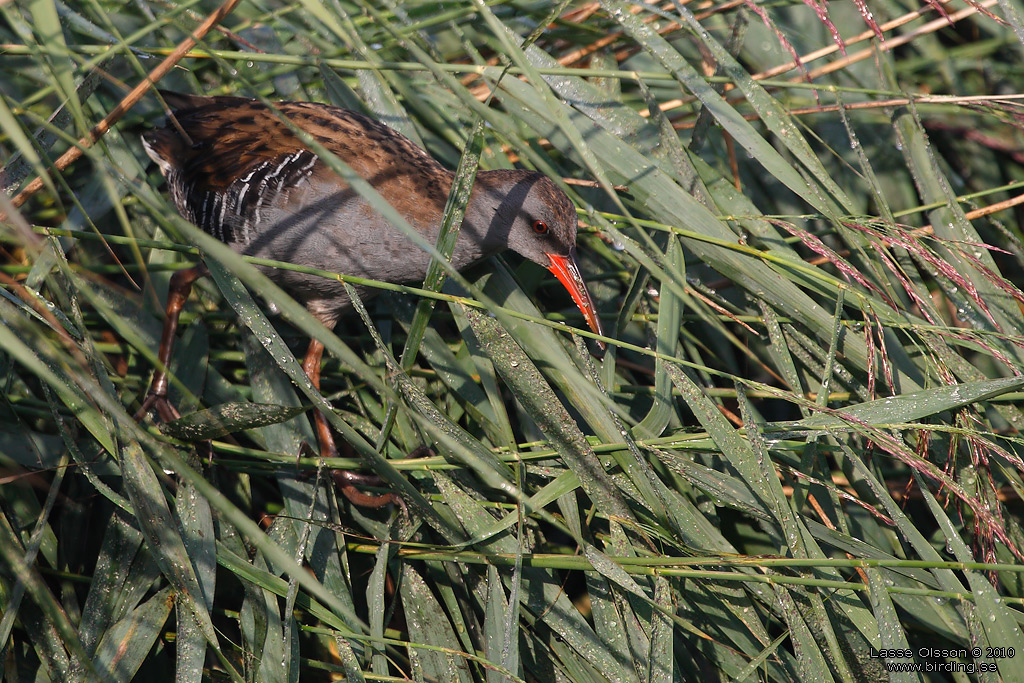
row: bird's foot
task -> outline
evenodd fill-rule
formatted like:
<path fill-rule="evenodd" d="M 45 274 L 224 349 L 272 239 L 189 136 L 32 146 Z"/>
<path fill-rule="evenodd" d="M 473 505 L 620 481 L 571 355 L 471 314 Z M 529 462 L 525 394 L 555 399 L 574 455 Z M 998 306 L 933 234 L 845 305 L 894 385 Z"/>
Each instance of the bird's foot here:
<path fill-rule="evenodd" d="M 398 494 L 391 492 L 380 494 L 368 494 L 358 490 L 357 485 L 387 485 L 376 475 L 340 470 L 331 470 L 331 475 L 342 494 L 355 506 L 369 508 L 380 508 L 392 503 L 399 507 L 404 517 L 408 518 L 408 510 L 404 501 Z M 319 448 L 319 457 L 324 460 L 339 457 L 338 449 L 324 414 L 318 410 L 313 413 Z M 344 447 L 351 452 L 351 446 L 343 443 Z M 302 448 L 312 450 L 306 443 Z"/>
<path fill-rule="evenodd" d="M 381 494 L 368 494 L 358 490 L 355 486 L 381 486 L 386 484 L 378 475 L 361 473 L 345 470 L 336 469 L 330 471 L 336 485 L 342 493 L 352 504 L 360 507 L 377 508 L 393 503 L 399 507 L 404 517 L 409 518 L 408 508 L 403 498 L 396 493 L 392 492 Z M 430 457 L 435 455 L 434 451 L 428 446 L 420 446 L 409 453 L 407 458 Z"/>
<path fill-rule="evenodd" d="M 332 469 L 330 473 L 339 491 L 355 506 L 374 509 L 380 508 L 390 504 L 394 504 L 399 507 L 404 517 L 408 518 L 409 514 L 406 503 L 398 494 L 391 492 L 380 494 L 369 494 L 359 490 L 356 486 L 386 486 L 385 482 L 377 475 L 356 472 L 348 470 Z M 321 444 L 319 456 L 323 459 L 339 457 L 332 438 L 327 444 Z M 310 444 L 304 442 L 300 450 L 300 455 L 317 456 Z"/>
<path fill-rule="evenodd" d="M 385 484 L 379 476 L 372 474 L 364 474 L 346 470 L 335 469 L 330 471 L 336 485 L 343 495 L 354 505 L 367 508 L 380 508 L 392 503 L 398 506 L 404 518 L 409 518 L 409 513 L 406 503 L 398 494 L 391 492 L 380 494 L 369 494 L 361 491 L 355 486 L 379 486 Z"/>
<path fill-rule="evenodd" d="M 166 395 L 151 391 L 147 395 L 138 411 L 134 414 L 133 418 L 137 423 L 142 422 L 151 411 L 155 410 L 159 422 L 166 424 L 175 421 L 181 417 L 180 413 L 168 399 Z M 200 441 L 195 445 L 198 456 L 209 464 L 213 463 L 213 450 L 211 440 Z"/>
<path fill-rule="evenodd" d="M 171 422 L 180 418 L 180 414 L 174 406 L 170 402 L 165 394 L 150 391 L 147 395 L 138 411 L 135 414 L 133 419 L 137 422 L 141 422 L 151 410 L 155 410 L 158 417 L 164 423 Z"/>

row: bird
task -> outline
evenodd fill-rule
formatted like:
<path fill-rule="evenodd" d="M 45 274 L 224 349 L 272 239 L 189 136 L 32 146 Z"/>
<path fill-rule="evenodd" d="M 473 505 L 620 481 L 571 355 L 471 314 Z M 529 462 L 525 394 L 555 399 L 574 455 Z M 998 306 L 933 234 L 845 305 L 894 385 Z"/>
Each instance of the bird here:
<path fill-rule="evenodd" d="M 432 258 L 378 212 L 301 140 L 292 127 L 302 130 L 364 178 L 428 243 L 435 243 L 455 174 L 416 144 L 387 125 L 356 112 L 328 104 L 300 101 L 266 102 L 245 97 L 194 95 L 161 90 L 160 95 L 169 108 L 165 123 L 141 136 L 144 149 L 163 175 L 171 201 L 181 216 L 241 254 L 391 283 L 422 283 Z M 565 286 L 593 332 L 603 335 L 597 311 L 576 259 L 577 218 L 573 202 L 550 178 L 536 171 L 503 169 L 478 171 L 450 262 L 460 271 L 508 248 L 548 269 Z M 153 409 L 164 422 L 181 417 L 167 398 L 167 370 L 180 312 L 196 280 L 209 272 L 202 262 L 171 276 L 157 367 L 136 418 L 141 420 Z M 263 273 L 303 305 L 330 330 L 350 308 L 352 301 L 341 282 L 307 273 L 259 266 Z M 334 478 L 345 497 L 357 506 L 378 507 L 402 501 L 395 493 L 368 495 L 357 487 L 369 479 L 354 472 L 336 471 Z M 303 362 L 304 372 L 319 391 L 323 344 L 315 339 L 310 341 Z M 313 417 L 321 457 L 337 457 L 337 450 L 325 416 L 316 410 Z M 373 287 L 355 287 L 361 296 L 373 296 Z"/>

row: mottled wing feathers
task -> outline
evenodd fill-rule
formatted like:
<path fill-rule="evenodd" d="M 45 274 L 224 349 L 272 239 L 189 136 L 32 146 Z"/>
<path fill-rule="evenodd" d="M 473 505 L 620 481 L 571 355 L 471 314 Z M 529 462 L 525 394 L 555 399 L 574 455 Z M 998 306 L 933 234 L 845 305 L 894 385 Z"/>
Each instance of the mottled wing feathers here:
<path fill-rule="evenodd" d="M 308 148 L 281 117 L 309 134 L 382 191 L 391 182 L 415 191 L 423 192 L 442 206 L 448 190 L 436 181 L 449 173 L 422 149 L 385 125 L 351 111 L 328 105 L 303 102 L 277 102 L 276 112 L 257 100 L 224 96 L 197 96 L 161 91 L 163 98 L 174 110 L 165 127 L 144 135 L 145 150 L 157 163 L 167 179 L 173 201 L 183 216 L 224 242 L 247 242 L 260 224 L 261 210 L 277 202 L 300 201 L 303 181 L 313 178 L 343 189 L 346 185 Z"/>

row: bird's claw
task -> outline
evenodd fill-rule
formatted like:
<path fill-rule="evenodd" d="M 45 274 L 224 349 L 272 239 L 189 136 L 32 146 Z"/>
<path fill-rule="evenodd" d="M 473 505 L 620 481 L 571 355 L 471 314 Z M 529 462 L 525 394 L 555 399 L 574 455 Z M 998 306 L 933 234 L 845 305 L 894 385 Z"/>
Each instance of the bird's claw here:
<path fill-rule="evenodd" d="M 367 494 L 355 487 L 358 485 L 379 485 L 383 482 L 379 476 L 372 474 L 364 474 L 346 470 L 335 469 L 330 471 L 336 485 L 343 495 L 354 505 L 367 508 L 379 508 L 394 503 L 401 511 L 403 517 L 409 519 L 409 513 L 406 503 L 398 493 L 391 492 L 380 494 Z"/>
<path fill-rule="evenodd" d="M 155 410 L 157 415 L 162 422 L 166 423 L 174 421 L 182 417 L 175 407 L 170 402 L 165 394 L 160 394 L 153 392 L 149 392 L 133 418 L 137 422 L 141 422 L 151 410 Z"/>
<path fill-rule="evenodd" d="M 360 491 L 356 486 L 378 486 L 383 483 L 380 477 L 374 474 L 357 473 L 349 470 L 331 469 L 329 472 L 337 488 L 351 504 L 360 507 L 376 509 L 391 504 L 398 506 L 403 516 L 408 519 L 409 515 L 406 503 L 398 494 L 391 492 L 380 494 L 370 494 Z M 304 442 L 300 448 L 300 457 L 303 453 L 314 455 L 312 447 Z"/>

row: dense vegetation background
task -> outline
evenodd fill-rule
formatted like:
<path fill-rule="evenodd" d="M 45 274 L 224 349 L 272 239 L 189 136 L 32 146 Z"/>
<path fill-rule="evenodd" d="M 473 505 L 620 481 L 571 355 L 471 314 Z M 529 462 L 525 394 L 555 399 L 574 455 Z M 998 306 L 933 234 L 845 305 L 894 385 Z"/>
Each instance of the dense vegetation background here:
<path fill-rule="evenodd" d="M 627 2 L 271 0 L 210 1 L 17 0 L 0 4 L 0 121 L 3 161 L 0 374 L 0 640 L 5 681 L 391 680 L 460 681 L 880 680 L 889 676 L 871 649 L 910 647 L 931 672 L 892 674 L 893 680 L 1022 680 L 1024 343 L 1021 199 L 1024 195 L 1024 9 L 1014 0 Z M 580 256 L 606 326 L 608 352 L 600 359 L 570 299 L 547 272 L 512 255 L 493 260 L 437 293 L 391 286 L 329 334 L 248 264 L 176 216 L 138 137 L 164 117 L 156 95 L 127 96 L 152 73 L 170 90 L 330 102 L 374 114 L 451 166 L 533 167 L 565 182 L 581 213 Z M 174 361 L 173 399 L 189 424 L 132 421 L 153 369 L 168 276 L 203 256 L 214 271 L 188 303 Z M 326 402 L 350 452 L 337 465 L 366 467 L 406 497 L 411 512 L 352 510 L 302 444 L 313 442 L 306 408 Z M 305 383 L 296 359 L 312 333 L 328 345 L 322 398 Z M 964 655 L 919 654 L 920 647 L 981 649 Z"/>

